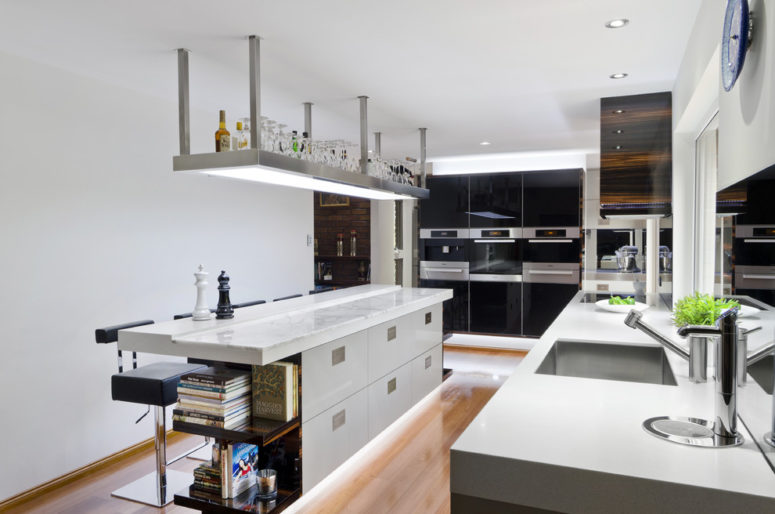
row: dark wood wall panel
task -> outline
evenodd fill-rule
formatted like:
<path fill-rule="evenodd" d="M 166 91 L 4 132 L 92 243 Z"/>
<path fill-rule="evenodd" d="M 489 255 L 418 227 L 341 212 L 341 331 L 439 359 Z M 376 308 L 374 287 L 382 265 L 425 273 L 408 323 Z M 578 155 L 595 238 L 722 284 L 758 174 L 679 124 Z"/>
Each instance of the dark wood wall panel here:
<path fill-rule="evenodd" d="M 672 100 L 670 92 L 606 98 L 601 99 L 601 157 L 600 190 L 601 214 L 627 214 L 656 213 L 669 214 L 672 195 Z"/>

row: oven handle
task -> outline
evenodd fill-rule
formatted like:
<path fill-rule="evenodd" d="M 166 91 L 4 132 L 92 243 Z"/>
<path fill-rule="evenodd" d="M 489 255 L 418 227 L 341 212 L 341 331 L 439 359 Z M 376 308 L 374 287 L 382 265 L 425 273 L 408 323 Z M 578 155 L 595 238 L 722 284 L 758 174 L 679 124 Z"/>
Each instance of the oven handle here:
<path fill-rule="evenodd" d="M 514 243 L 517 241 L 514 239 L 476 239 L 475 238 L 474 243 Z"/>
<path fill-rule="evenodd" d="M 464 270 L 460 268 L 423 268 L 424 271 L 439 272 L 461 273 L 462 273 L 466 270 Z"/>
<path fill-rule="evenodd" d="M 571 239 L 529 239 L 528 242 L 531 243 L 571 243 L 574 241 Z"/>
<path fill-rule="evenodd" d="M 573 275 L 575 271 L 563 270 L 526 270 L 526 274 L 527 273 L 538 275 Z"/>
<path fill-rule="evenodd" d="M 775 239 L 757 239 L 745 238 L 743 241 L 746 243 L 775 243 Z"/>
<path fill-rule="evenodd" d="M 750 274 L 743 274 L 742 277 L 744 279 L 754 279 L 771 280 L 775 280 L 775 275 Z"/>

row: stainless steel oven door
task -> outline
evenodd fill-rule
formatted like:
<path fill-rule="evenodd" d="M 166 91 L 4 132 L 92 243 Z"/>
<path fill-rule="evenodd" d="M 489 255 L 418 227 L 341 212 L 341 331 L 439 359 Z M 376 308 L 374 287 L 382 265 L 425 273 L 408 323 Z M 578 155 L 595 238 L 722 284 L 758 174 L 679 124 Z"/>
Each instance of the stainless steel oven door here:
<path fill-rule="evenodd" d="M 735 289 L 754 289 L 758 290 L 775 289 L 775 266 L 751 266 L 739 265 L 735 267 Z"/>
<path fill-rule="evenodd" d="M 520 241 L 521 229 L 517 228 L 494 228 L 490 229 L 470 229 L 470 273 L 493 275 L 520 275 L 522 270 L 522 254 Z"/>
<path fill-rule="evenodd" d="M 580 267 L 578 263 L 559 263 L 555 262 L 541 263 L 525 262 L 523 265 L 523 282 L 530 283 L 569 284 L 578 284 L 580 280 Z"/>

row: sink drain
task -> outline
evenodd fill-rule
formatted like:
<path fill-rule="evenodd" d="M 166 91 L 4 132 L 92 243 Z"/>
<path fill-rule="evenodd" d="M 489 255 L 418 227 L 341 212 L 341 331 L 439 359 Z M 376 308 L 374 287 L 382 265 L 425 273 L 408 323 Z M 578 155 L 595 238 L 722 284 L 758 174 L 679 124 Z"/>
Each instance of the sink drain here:
<path fill-rule="evenodd" d="M 727 438 L 716 435 L 713 430 L 713 423 L 707 420 L 697 418 L 660 416 L 648 419 L 643 424 L 643 428 L 652 435 L 675 443 L 694 446 L 713 448 L 736 446 L 742 444 L 743 438 L 739 433 L 736 438 Z"/>

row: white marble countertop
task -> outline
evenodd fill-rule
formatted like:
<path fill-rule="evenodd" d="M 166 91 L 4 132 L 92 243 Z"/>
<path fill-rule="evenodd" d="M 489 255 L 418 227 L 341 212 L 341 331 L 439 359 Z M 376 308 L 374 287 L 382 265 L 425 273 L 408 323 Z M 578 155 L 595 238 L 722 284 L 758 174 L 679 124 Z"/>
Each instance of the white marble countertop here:
<path fill-rule="evenodd" d="M 646 335 L 623 324 L 624 315 L 600 311 L 594 304 L 580 304 L 580 291 L 511 376 L 453 445 L 451 451 L 451 493 L 561 512 L 775 512 L 775 475 L 742 423 L 738 425 L 747 440 L 742 447 L 722 449 L 688 447 L 664 441 L 646 433 L 641 422 L 651 417 L 665 415 L 713 419 L 713 378 L 703 385 L 688 382 L 688 363 L 670 352 L 666 352 L 678 385 L 672 386 L 534 374 L 556 339 L 586 340 L 660 346 Z M 642 319 L 685 347 L 670 323 L 670 313 L 665 307 L 651 307 Z M 771 338 L 774 312 L 762 312 L 758 319 L 742 319 L 744 326 L 768 325 L 767 329 L 753 335 L 748 347 L 753 350 Z M 749 378 L 748 388 L 761 388 Z"/>
<path fill-rule="evenodd" d="M 221 361 L 264 365 L 395 318 L 452 298 L 452 291 L 447 289 L 407 288 L 385 285 L 366 285 L 238 309 L 234 313 L 234 318 L 229 320 L 194 321 L 190 318 L 150 325 L 119 331 L 118 349 L 167 355 L 183 356 Z"/>

